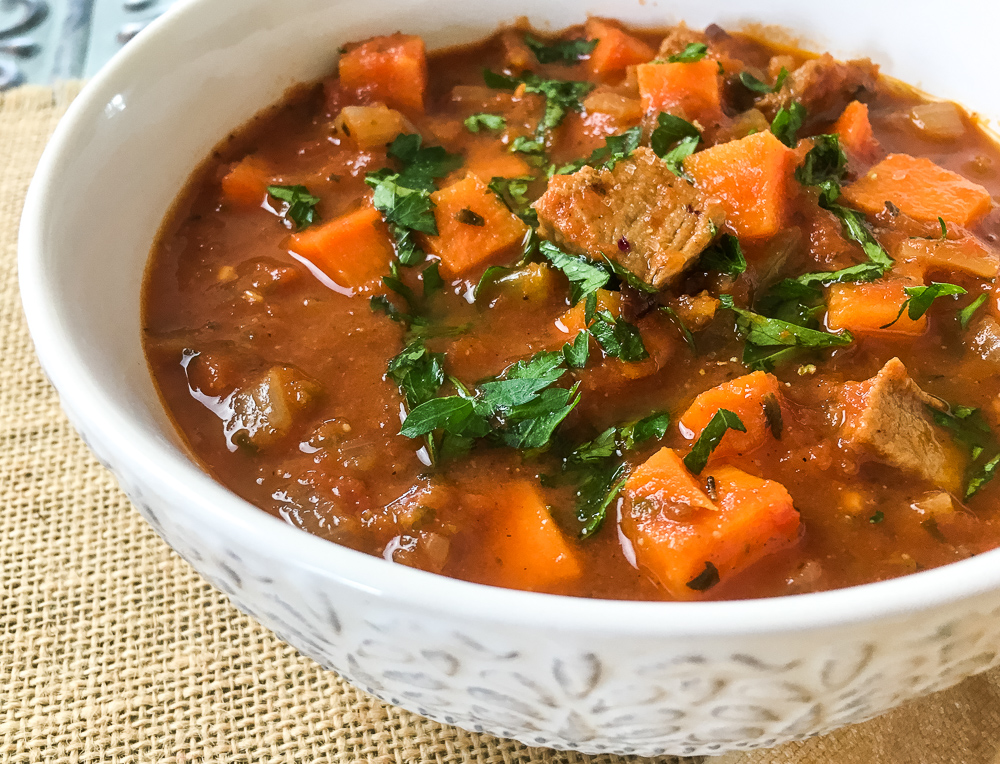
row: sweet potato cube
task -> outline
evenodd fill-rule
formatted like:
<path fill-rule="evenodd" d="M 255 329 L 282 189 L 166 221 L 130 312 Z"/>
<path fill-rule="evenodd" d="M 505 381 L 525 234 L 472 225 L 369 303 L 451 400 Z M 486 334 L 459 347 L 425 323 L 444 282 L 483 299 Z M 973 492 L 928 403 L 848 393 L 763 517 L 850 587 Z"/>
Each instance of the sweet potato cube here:
<path fill-rule="evenodd" d="M 425 45 L 421 37 L 396 33 L 388 36 L 375 37 L 342 54 L 339 64 L 339 74 L 342 86 L 357 93 L 359 97 L 369 103 L 381 102 L 391 107 L 413 112 L 423 113 L 428 77 Z"/>
<path fill-rule="evenodd" d="M 487 143 L 477 143 L 470 146 L 463 169 L 488 183 L 495 177 L 511 178 L 531 175 L 533 170 L 523 159 L 508 150 L 496 140 L 491 140 Z"/>
<path fill-rule="evenodd" d="M 311 227 L 291 237 L 290 250 L 305 260 L 341 287 L 363 293 L 381 291 L 381 277 L 389 273 L 394 251 L 388 231 L 378 212 L 373 207 L 365 207 L 320 225 Z"/>
<path fill-rule="evenodd" d="M 773 236 L 784 226 L 789 197 L 789 182 L 796 152 L 782 144 L 771 132 L 761 132 L 697 152 L 685 160 L 684 167 L 695 180 L 696 187 L 705 194 L 718 200 L 726 213 L 726 226 L 741 238 L 761 238 Z"/>
<path fill-rule="evenodd" d="M 498 520 L 489 549 L 490 555 L 498 561 L 499 569 L 495 577 L 495 584 L 505 587 L 533 591 L 550 590 L 558 585 L 578 578 L 583 572 L 576 553 L 552 518 L 538 489 L 533 482 L 522 480 L 500 487 L 495 494 L 498 510 Z"/>
<path fill-rule="evenodd" d="M 835 284 L 829 287 L 827 295 L 827 326 L 832 331 L 848 330 L 860 334 L 892 334 L 921 335 L 926 331 L 927 325 L 926 315 L 912 321 L 905 311 L 895 322 L 903 304 L 907 299 L 904 289 L 910 284 L 904 280 L 875 283 Z"/>
<path fill-rule="evenodd" d="M 439 234 L 435 236 L 422 236 L 425 249 L 441 258 L 441 273 L 448 278 L 466 274 L 504 250 L 521 242 L 528 231 L 528 226 L 510 211 L 478 177 L 471 175 L 430 195 L 436 206 L 434 212 Z"/>
<path fill-rule="evenodd" d="M 587 328 L 585 317 L 585 304 L 582 300 L 561 315 L 556 325 L 559 330 L 568 334 L 568 341 L 572 341 L 580 332 Z M 616 318 L 621 316 L 622 304 L 621 293 L 598 288 L 596 292 L 596 307 L 595 312 L 606 311 Z"/>
<path fill-rule="evenodd" d="M 869 118 L 868 106 L 857 101 L 852 101 L 844 110 L 830 131 L 838 135 L 841 143 L 850 158 L 865 164 L 873 162 L 877 157 L 880 149 L 880 145 L 874 135 Z"/>
<path fill-rule="evenodd" d="M 221 185 L 224 198 L 244 207 L 261 207 L 267 196 L 267 188 L 272 177 L 269 169 L 263 161 L 253 155 L 249 155 L 232 167 L 228 174 L 223 177 Z"/>
<path fill-rule="evenodd" d="M 736 414 L 747 428 L 745 433 L 728 430 L 712 454 L 712 458 L 750 452 L 776 436 L 771 424 L 780 420 L 784 424 L 783 400 L 779 382 L 772 374 L 757 371 L 705 391 L 698 396 L 680 418 L 679 425 L 683 435 L 693 441 L 697 439 L 719 409 L 726 409 Z"/>
<path fill-rule="evenodd" d="M 714 583 L 731 577 L 768 554 L 789 545 L 798 535 L 799 517 L 787 492 L 780 484 L 754 477 L 732 467 L 721 467 L 711 471 L 717 500 L 713 502 L 706 493 L 703 484 L 688 473 L 681 459 L 672 449 L 663 448 L 632 472 L 624 488 L 625 505 L 622 513 L 621 530 L 630 541 L 638 563 L 676 599 L 694 599 L 704 596 Z"/>
<path fill-rule="evenodd" d="M 648 62 L 654 58 L 655 50 L 641 40 L 625 32 L 612 22 L 597 18 L 590 18 L 586 24 L 585 31 L 588 40 L 599 40 L 590 55 L 587 66 L 594 75 L 610 75 L 623 73 L 627 67 Z"/>
<path fill-rule="evenodd" d="M 692 63 L 652 63 L 639 65 L 636 70 L 639 89 L 644 111 L 669 112 L 693 121 L 699 121 L 704 128 L 722 118 L 718 66 L 718 62 L 711 58 Z"/>
<path fill-rule="evenodd" d="M 850 205 L 872 215 L 883 210 L 887 201 L 891 202 L 907 215 L 920 221 L 935 222 L 939 216 L 947 221 L 964 226 L 974 223 L 990 212 L 993 201 L 988 190 L 958 174 L 940 167 L 926 158 L 918 158 L 903 154 L 892 154 L 876 165 L 863 177 L 844 189 L 844 199 Z"/>

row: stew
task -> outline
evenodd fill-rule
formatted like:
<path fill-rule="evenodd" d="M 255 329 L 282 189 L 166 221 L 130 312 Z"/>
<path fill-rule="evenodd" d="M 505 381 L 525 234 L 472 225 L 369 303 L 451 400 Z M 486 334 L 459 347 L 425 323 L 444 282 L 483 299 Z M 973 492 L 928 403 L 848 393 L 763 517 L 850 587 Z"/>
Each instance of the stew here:
<path fill-rule="evenodd" d="M 394 562 L 491 585 L 591 597 L 633 599 L 738 599 L 816 591 L 885 579 L 962 559 L 1000 545 L 1000 357 L 998 148 L 977 121 L 955 103 L 931 100 L 887 77 L 870 60 L 838 61 L 720 29 L 635 30 L 597 18 L 552 36 L 516 25 L 472 46 L 428 53 L 421 38 L 398 33 L 344 46 L 332 77 L 295 90 L 217 146 L 180 195 L 153 250 L 144 285 L 144 339 L 152 375 L 180 432 L 205 469 L 236 493 L 299 529 Z"/>

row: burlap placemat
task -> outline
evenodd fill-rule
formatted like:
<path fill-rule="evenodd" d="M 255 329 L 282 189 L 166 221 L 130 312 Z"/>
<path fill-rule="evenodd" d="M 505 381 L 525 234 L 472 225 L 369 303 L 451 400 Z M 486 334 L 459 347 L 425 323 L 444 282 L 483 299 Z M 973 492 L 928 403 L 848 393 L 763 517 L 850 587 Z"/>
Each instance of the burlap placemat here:
<path fill-rule="evenodd" d="M 17 227 L 24 195 L 46 140 L 79 86 L 71 83 L 54 90 L 30 86 L 0 96 L 0 699 L 0 762 L 171 762 L 346 762 L 451 764 L 537 762 L 625 762 L 621 757 L 552 752 L 440 725 L 376 701 L 305 658 L 230 605 L 156 536 L 70 428 L 34 359 L 18 298 L 15 263 Z M 959 687 L 905 707 L 882 718 L 825 737 L 752 754 L 727 756 L 712 763 L 814 762 L 1000 764 L 1000 672 L 970 679 Z"/>

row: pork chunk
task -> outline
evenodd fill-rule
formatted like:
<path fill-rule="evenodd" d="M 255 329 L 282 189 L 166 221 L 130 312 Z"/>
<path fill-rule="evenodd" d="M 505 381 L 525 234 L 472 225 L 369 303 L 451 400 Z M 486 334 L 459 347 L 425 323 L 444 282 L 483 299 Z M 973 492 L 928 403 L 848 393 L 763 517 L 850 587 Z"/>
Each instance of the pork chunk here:
<path fill-rule="evenodd" d="M 585 167 L 572 175 L 553 176 L 546 191 L 534 204 L 540 224 L 539 233 L 572 251 L 599 261 L 603 256 L 618 263 L 647 283 L 660 288 L 680 272 L 708 246 L 713 236 L 713 224 L 721 224 L 722 214 L 717 210 L 707 210 L 698 192 L 686 182 L 674 175 L 650 148 L 640 147 L 626 160 L 618 162 L 611 171 Z"/>
<path fill-rule="evenodd" d="M 779 109 L 786 107 L 793 101 L 801 103 L 811 117 L 826 116 L 833 120 L 853 100 L 862 92 L 874 90 L 880 67 L 867 59 L 852 60 L 847 62 L 836 60 L 827 53 L 817 58 L 807 61 L 791 72 L 784 87 L 776 93 L 766 95 L 757 102 L 757 107 L 772 119 Z"/>
<path fill-rule="evenodd" d="M 926 393 L 909 377 L 903 362 L 893 357 L 876 376 L 866 381 L 845 384 L 841 391 L 841 401 L 846 416 L 841 431 L 841 438 L 855 448 L 869 452 L 882 462 L 918 476 L 946 490 L 958 493 L 960 489 L 964 465 L 964 455 L 934 423 L 928 407 L 944 409 L 942 402 Z"/>

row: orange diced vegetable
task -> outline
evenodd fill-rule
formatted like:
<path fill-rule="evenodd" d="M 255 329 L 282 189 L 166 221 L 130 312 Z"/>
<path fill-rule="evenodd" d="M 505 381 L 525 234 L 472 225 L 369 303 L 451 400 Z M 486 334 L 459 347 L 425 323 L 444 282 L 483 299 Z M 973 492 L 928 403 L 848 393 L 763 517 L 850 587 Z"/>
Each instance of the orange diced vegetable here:
<path fill-rule="evenodd" d="M 792 543 L 798 536 L 799 517 L 786 490 L 780 484 L 760 479 L 731 467 L 720 467 L 707 473 L 713 478 L 717 501 L 712 502 L 701 483 L 688 473 L 681 459 L 672 449 L 663 448 L 633 472 L 623 489 L 626 500 L 620 527 L 631 543 L 638 563 L 676 599 L 696 599 L 709 591 L 713 581 L 708 565 L 712 565 L 719 581 L 725 581 L 765 556 Z"/>
<path fill-rule="evenodd" d="M 377 211 L 371 207 L 364 207 L 355 211 L 320 225 L 314 226 L 292 236 L 290 247 L 292 251 L 308 261 L 340 286 L 362 292 L 381 291 L 381 277 L 388 274 L 394 254 L 394 249 L 386 227 Z"/>
<path fill-rule="evenodd" d="M 271 179 L 271 172 L 263 161 L 251 154 L 235 165 L 221 181 L 222 191 L 225 198 L 238 204 L 245 206 L 260 207 L 267 197 L 267 189 Z"/>
<path fill-rule="evenodd" d="M 743 433 L 733 430 L 727 431 L 713 453 L 713 457 L 747 453 L 759 447 L 774 436 L 766 407 L 777 406 L 780 413 L 784 407 L 779 382 L 772 374 L 756 371 L 705 391 L 698 396 L 680 418 L 679 423 L 682 433 L 691 440 L 697 439 L 719 409 L 726 409 L 736 414 L 744 424 L 747 432 Z"/>
<path fill-rule="evenodd" d="M 829 287 L 827 297 L 827 326 L 832 331 L 848 330 L 860 334 L 899 334 L 920 335 L 926 331 L 927 324 L 926 315 L 914 321 L 909 318 L 905 310 L 896 322 L 900 309 L 907 298 L 904 287 L 913 285 L 906 281 L 894 280 L 877 283 L 835 284 Z"/>
<path fill-rule="evenodd" d="M 877 157 L 880 149 L 880 145 L 874 135 L 869 119 L 868 106 L 857 101 L 852 101 L 845 109 L 830 131 L 839 135 L 840 141 L 851 159 L 864 163 L 873 162 Z"/>
<path fill-rule="evenodd" d="M 788 186 L 793 167 L 794 151 L 783 144 L 770 132 L 762 132 L 697 152 L 686 159 L 683 165 L 695 180 L 696 187 L 709 196 L 718 199 L 726 213 L 726 224 L 738 237 L 761 238 L 774 236 L 784 225 L 789 196 Z"/>
<path fill-rule="evenodd" d="M 511 212 L 478 177 L 471 175 L 432 194 L 431 198 L 437 207 L 434 211 L 439 236 L 424 235 L 422 239 L 427 250 L 441 258 L 441 273 L 447 277 L 463 275 L 508 248 L 520 243 L 529 230 L 527 225 Z"/>
<path fill-rule="evenodd" d="M 423 112 L 428 76 L 425 45 L 421 37 L 396 33 L 389 36 L 375 37 L 344 53 L 339 61 L 339 75 L 343 87 L 352 90 L 369 103 L 382 102 L 391 107 L 417 112 Z"/>
<path fill-rule="evenodd" d="M 588 65 L 591 72 L 597 75 L 621 73 L 630 66 L 647 62 L 654 58 L 656 52 L 643 41 L 625 32 L 613 23 L 597 18 L 590 18 L 586 24 L 585 31 L 588 40 L 599 40 L 589 58 Z"/>
<path fill-rule="evenodd" d="M 992 199 L 987 189 L 935 164 L 926 158 L 918 158 L 903 154 L 892 154 L 870 170 L 868 174 L 844 189 L 844 199 L 850 205 L 871 214 L 882 211 L 887 201 L 892 202 L 905 214 L 918 220 L 932 222 L 939 217 L 966 227 L 984 216 L 992 209 Z"/>
<path fill-rule="evenodd" d="M 539 491 L 531 481 L 522 480 L 500 487 L 495 492 L 498 510 L 497 520 L 489 550 L 490 556 L 497 560 L 496 585 L 518 589 L 534 591 L 550 590 L 560 584 L 578 578 L 583 572 L 575 552 L 553 520 Z"/>
<path fill-rule="evenodd" d="M 718 121 L 722 117 L 718 67 L 718 62 L 712 58 L 692 63 L 652 63 L 639 65 L 636 70 L 639 88 L 644 111 L 663 111 L 682 116 L 691 121 L 699 121 L 703 127 Z"/>
<path fill-rule="evenodd" d="M 382 104 L 371 106 L 344 106 L 334 123 L 362 149 L 368 149 L 385 146 L 401 133 L 406 131 L 407 122 L 401 113 Z"/>
<path fill-rule="evenodd" d="M 464 169 L 487 183 L 494 177 L 510 178 L 531 175 L 533 170 L 522 158 L 506 150 L 504 146 L 497 141 L 492 140 L 487 143 L 477 143 L 471 146 L 464 165 Z"/>

